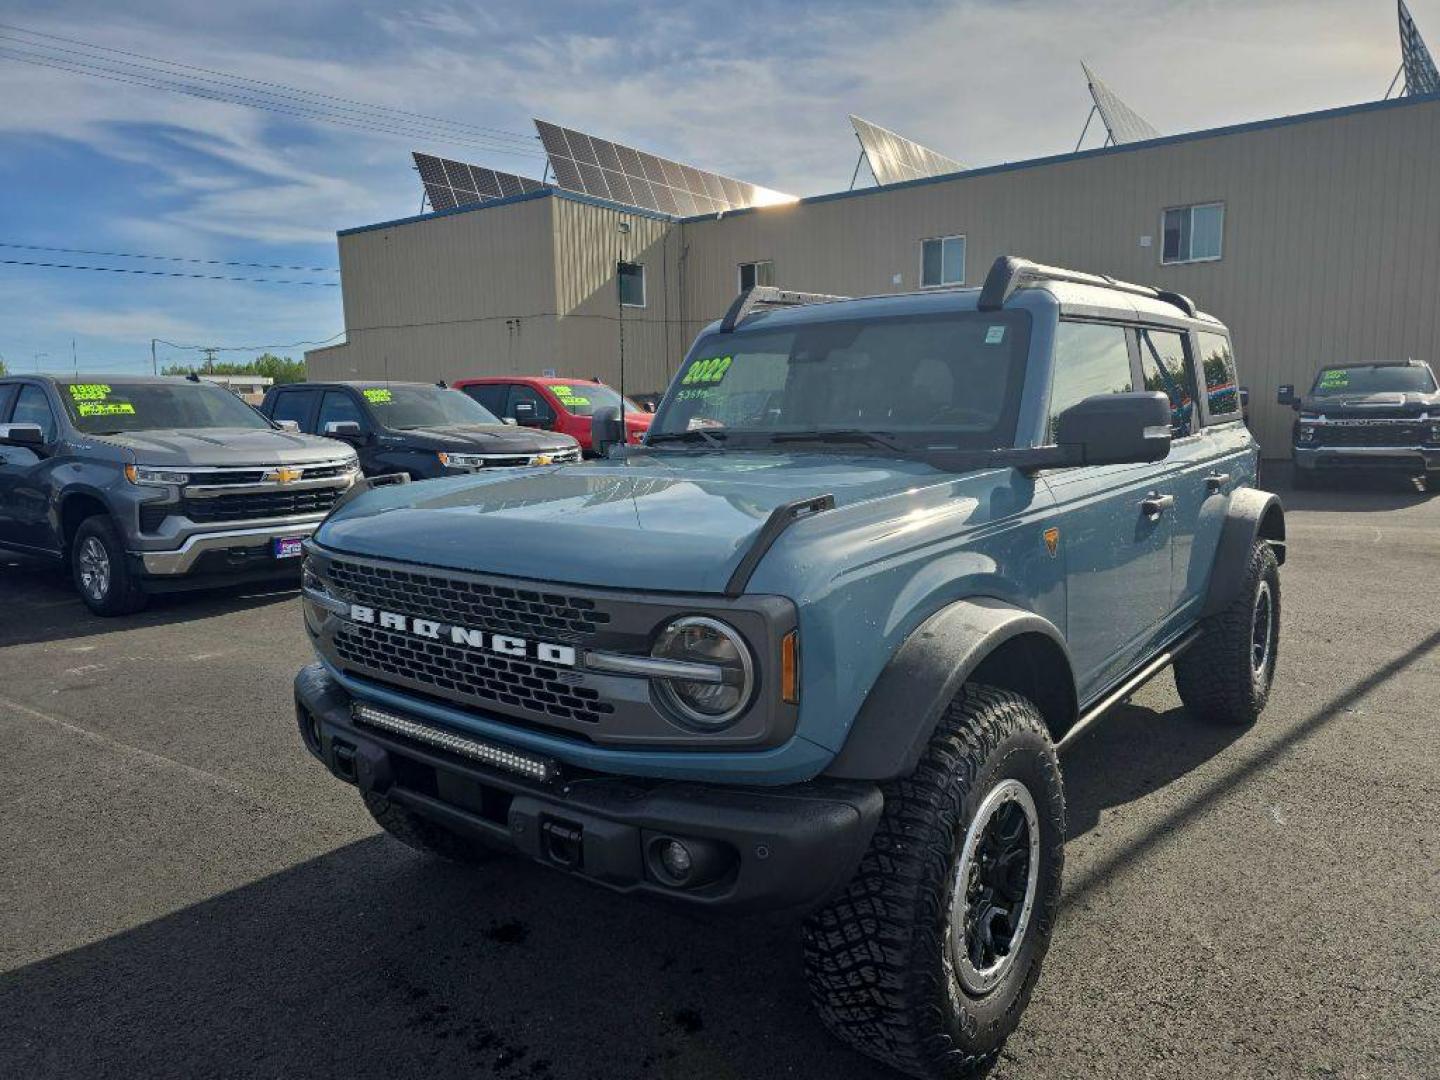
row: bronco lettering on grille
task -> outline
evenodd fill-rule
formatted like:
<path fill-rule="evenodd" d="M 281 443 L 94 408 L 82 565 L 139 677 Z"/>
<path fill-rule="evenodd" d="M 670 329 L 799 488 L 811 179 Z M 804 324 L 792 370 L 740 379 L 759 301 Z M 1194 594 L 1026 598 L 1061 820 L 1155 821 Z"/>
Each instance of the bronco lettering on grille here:
<path fill-rule="evenodd" d="M 522 638 L 438 622 L 352 603 L 349 608 L 349 617 L 351 621 L 409 633 L 419 637 L 492 652 L 508 657 L 522 658 L 556 666 L 575 667 L 578 660 L 575 647 L 545 642 L 530 642 Z"/>

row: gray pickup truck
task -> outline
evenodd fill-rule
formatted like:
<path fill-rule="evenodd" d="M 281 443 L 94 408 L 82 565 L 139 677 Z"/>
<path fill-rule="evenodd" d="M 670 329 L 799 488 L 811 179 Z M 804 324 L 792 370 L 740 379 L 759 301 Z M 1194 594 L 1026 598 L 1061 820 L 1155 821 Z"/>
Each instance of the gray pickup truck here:
<path fill-rule="evenodd" d="M 304 435 L 269 420 L 226 389 L 192 378 L 78 376 L 72 377 L 20 376 L 0 379 L 0 548 L 66 562 L 83 601 L 97 615 L 122 615 L 141 609 L 151 593 L 299 574 L 301 544 L 360 473 L 355 451 L 333 440 Z"/>

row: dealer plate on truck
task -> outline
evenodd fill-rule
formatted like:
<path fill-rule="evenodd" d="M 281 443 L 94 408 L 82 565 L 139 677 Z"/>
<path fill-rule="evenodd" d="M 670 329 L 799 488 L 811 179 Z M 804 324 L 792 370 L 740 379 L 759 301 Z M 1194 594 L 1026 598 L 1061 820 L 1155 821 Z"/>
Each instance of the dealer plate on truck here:
<path fill-rule="evenodd" d="M 299 557 L 303 554 L 302 546 L 304 540 L 302 536 L 292 538 L 276 538 L 272 541 L 273 545 L 273 553 L 276 559 Z"/>

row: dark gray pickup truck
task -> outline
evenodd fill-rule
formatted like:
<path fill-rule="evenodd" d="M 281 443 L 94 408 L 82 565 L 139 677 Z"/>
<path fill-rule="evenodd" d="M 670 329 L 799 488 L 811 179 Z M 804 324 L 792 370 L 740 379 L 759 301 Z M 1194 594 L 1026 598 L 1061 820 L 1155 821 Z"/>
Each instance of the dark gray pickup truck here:
<path fill-rule="evenodd" d="M 65 561 L 84 602 L 98 615 L 120 615 L 140 610 L 150 593 L 280 576 L 298 577 L 301 544 L 360 473 L 355 451 L 333 440 L 300 434 L 270 421 L 226 389 L 195 379 L 117 376 L 19 376 L 0 379 L 0 548 Z"/>

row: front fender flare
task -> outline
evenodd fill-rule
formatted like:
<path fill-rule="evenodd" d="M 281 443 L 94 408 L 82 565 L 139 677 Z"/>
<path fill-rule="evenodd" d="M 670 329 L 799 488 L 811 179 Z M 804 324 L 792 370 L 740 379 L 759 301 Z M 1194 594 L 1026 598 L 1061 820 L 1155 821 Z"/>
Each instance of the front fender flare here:
<path fill-rule="evenodd" d="M 944 712 L 969 677 L 1001 646 L 1022 635 L 1040 635 L 1063 661 L 1064 671 L 1048 673 L 1050 678 L 1065 681 L 1061 698 L 1068 696 L 1066 709 L 1073 711 L 1075 691 L 1068 650 L 1061 632 L 1045 618 L 995 598 L 977 597 L 954 602 L 928 618 L 900 646 L 870 690 L 855 719 L 845 743 L 825 774 L 854 779 L 888 780 L 909 774 L 915 768 Z"/>
<path fill-rule="evenodd" d="M 1231 495 L 1216 551 L 1201 617 L 1208 617 L 1226 609 L 1240 590 L 1250 562 L 1250 552 L 1257 539 L 1269 543 L 1280 565 L 1286 560 L 1286 536 L 1283 506 L 1276 494 L 1253 488 L 1241 488 Z"/>

